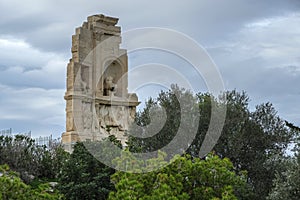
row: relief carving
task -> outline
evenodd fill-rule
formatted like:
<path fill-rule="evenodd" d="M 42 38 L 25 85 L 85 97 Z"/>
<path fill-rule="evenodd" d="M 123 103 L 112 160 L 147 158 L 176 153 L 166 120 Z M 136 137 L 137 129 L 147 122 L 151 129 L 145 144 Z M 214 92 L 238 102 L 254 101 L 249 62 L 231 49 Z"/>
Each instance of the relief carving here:
<path fill-rule="evenodd" d="M 91 108 L 91 103 L 87 102 L 82 102 L 82 110 L 83 116 L 82 114 L 83 123 L 83 127 L 84 131 L 90 131 L 92 127 L 93 113 L 92 115 Z"/>
<path fill-rule="evenodd" d="M 128 111 L 125 107 L 121 106 L 104 106 L 103 104 L 99 110 L 98 117 L 100 125 L 100 127 L 104 129 L 108 127 L 116 127 L 121 131 L 127 130 L 129 125 L 128 116 Z"/>

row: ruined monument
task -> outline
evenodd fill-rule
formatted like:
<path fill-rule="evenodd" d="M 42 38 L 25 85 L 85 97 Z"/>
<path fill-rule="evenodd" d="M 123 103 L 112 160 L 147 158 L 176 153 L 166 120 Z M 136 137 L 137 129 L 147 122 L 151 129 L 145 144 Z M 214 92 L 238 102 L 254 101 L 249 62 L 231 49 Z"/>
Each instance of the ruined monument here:
<path fill-rule="evenodd" d="M 72 57 L 67 67 L 67 90 L 64 97 L 66 101 L 66 131 L 62 135 L 62 143 L 66 151 L 72 151 L 72 146 L 78 141 L 91 141 L 100 140 L 107 137 L 111 134 L 115 135 L 124 145 L 127 138 L 126 133 L 130 124 L 134 121 L 136 107 L 139 103 L 136 94 L 130 94 L 127 89 L 128 83 L 128 63 L 126 50 L 120 49 L 121 37 L 121 28 L 116 25 L 119 19 L 102 15 L 94 15 L 87 18 L 87 22 L 84 22 L 82 26 L 76 29 L 76 33 L 72 37 Z"/>

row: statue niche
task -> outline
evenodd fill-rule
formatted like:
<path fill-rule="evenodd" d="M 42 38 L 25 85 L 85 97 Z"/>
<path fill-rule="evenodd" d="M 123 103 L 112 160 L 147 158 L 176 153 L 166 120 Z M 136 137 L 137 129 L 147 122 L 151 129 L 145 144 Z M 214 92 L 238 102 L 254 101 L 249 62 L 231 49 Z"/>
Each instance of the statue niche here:
<path fill-rule="evenodd" d="M 127 86 L 123 84 L 124 81 L 122 75 L 123 77 L 123 71 L 124 71 L 121 65 L 116 61 L 112 61 L 114 62 L 108 62 L 106 69 L 104 72 L 103 76 L 100 81 L 99 83 L 101 89 L 100 90 L 103 96 L 109 96 L 114 97 L 112 96 L 122 97 L 123 95 L 124 87 L 128 88 L 127 87 Z"/>

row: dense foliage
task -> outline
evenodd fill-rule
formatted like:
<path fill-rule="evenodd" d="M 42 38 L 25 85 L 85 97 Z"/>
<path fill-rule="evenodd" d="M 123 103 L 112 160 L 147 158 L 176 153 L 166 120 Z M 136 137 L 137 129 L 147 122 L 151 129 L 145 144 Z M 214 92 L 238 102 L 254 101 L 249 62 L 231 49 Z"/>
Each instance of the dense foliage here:
<path fill-rule="evenodd" d="M 221 136 L 213 150 L 216 154 L 222 158 L 228 158 L 232 161 L 234 168 L 238 173 L 244 170 L 248 172 L 248 183 L 252 188 L 254 195 L 253 199 L 266 199 L 272 188 L 276 173 L 280 174 L 286 171 L 288 165 L 283 164 L 285 160 L 290 156 L 286 153 L 289 145 L 293 142 L 297 129 L 291 129 L 284 120 L 279 117 L 271 103 L 259 104 L 253 112 L 248 108 L 249 98 L 244 92 L 240 93 L 236 91 L 228 92 L 222 96 L 218 102 L 211 94 L 205 93 L 200 93 L 195 96 L 188 91 L 183 90 L 173 85 L 172 89 L 166 92 L 161 92 L 156 100 L 151 99 L 147 102 L 145 109 L 137 114 L 136 122 L 143 127 L 140 133 L 144 133 L 151 123 L 150 115 L 155 116 L 155 114 L 149 115 L 150 111 L 154 109 L 157 113 L 161 113 L 165 110 L 167 117 L 166 123 L 163 127 L 155 136 L 147 138 L 141 138 L 131 137 L 129 144 L 131 151 L 150 152 L 159 149 L 170 142 L 177 134 L 182 110 L 190 108 L 189 112 L 199 112 L 199 124 L 196 136 L 193 142 L 186 152 L 193 157 L 199 157 L 200 150 L 211 121 L 211 113 L 212 105 L 225 105 L 227 109 L 225 122 Z M 184 99 L 185 104 L 180 104 L 177 97 Z M 187 130 L 191 127 L 187 126 Z M 188 130 L 185 134 L 189 134 Z M 192 106 L 196 103 L 197 106 Z"/>
<path fill-rule="evenodd" d="M 51 145 L 49 147 L 43 146 L 37 146 L 34 141 L 34 140 L 26 136 L 21 135 L 17 135 L 13 137 L 4 136 L 0 136 L 0 165 L 6 164 L 10 166 L 11 169 L 19 173 L 22 180 L 28 183 L 32 182 L 35 179 L 47 179 L 52 180 L 56 179 L 59 172 L 62 166 L 68 155 L 63 149 L 56 141 L 52 141 Z"/>
<path fill-rule="evenodd" d="M 300 181 L 299 177 L 300 171 L 300 158 L 299 153 L 296 158 L 289 160 L 287 164 L 287 170 L 281 173 L 276 173 L 276 177 L 274 180 L 274 186 L 268 197 L 268 200 L 285 200 L 287 199 L 292 200 L 296 200 L 300 199 Z"/>
<path fill-rule="evenodd" d="M 180 156 L 175 156 L 170 164 L 165 167 L 158 170 L 138 174 L 118 171 L 112 176 L 112 180 L 115 184 L 116 192 L 111 192 L 109 198 L 113 200 L 131 200 L 140 199 L 147 200 L 158 199 L 156 200 L 167 199 L 177 200 L 184 199 L 200 199 L 205 200 L 216 199 L 237 199 L 238 194 L 243 199 L 249 199 L 250 192 L 246 182 L 247 177 L 245 172 L 238 175 L 235 172 L 232 163 L 227 159 L 221 159 L 217 156 L 210 154 L 203 160 L 196 158 L 192 159 L 190 155 Z M 160 151 L 157 158 L 150 159 L 146 162 L 135 162 L 127 163 L 127 169 L 135 168 L 139 165 L 141 172 L 158 165 L 162 165 L 166 164 L 164 159 L 166 155 Z M 129 152 L 125 152 L 118 161 L 118 163 L 123 164 L 128 160 L 134 160 Z"/>
<path fill-rule="evenodd" d="M 114 189 L 113 185 L 110 181 L 110 176 L 116 171 L 106 166 L 96 159 L 86 148 L 83 143 L 80 142 L 75 144 L 73 152 L 68 160 L 64 164 L 61 170 L 58 181 L 59 182 L 58 189 L 65 195 L 66 199 L 74 200 L 78 199 L 82 200 L 99 199 L 106 199 L 110 191 Z"/>
<path fill-rule="evenodd" d="M 287 126 L 288 126 L 293 130 L 295 131 L 294 138 L 294 145 L 295 156 L 285 160 L 283 164 L 286 166 L 286 170 L 281 173 L 279 172 L 276 173 L 276 177 L 273 181 L 274 184 L 272 190 L 269 195 L 267 199 L 270 200 L 283 200 L 287 199 L 292 200 L 296 200 L 300 199 L 300 181 L 299 177 L 300 171 L 300 138 L 299 136 L 300 128 L 292 124 L 287 122 Z"/>
<path fill-rule="evenodd" d="M 130 134 L 127 151 L 111 151 L 111 142 L 121 148 L 121 143 L 112 135 L 104 142 L 91 142 L 77 143 L 72 154 L 66 153 L 58 142 L 53 141 L 49 147 L 41 146 L 36 146 L 34 141 L 27 137 L 20 135 L 13 137 L 0 136 L 0 199 L 139 199 L 254 199 L 263 200 L 300 199 L 299 183 L 300 163 L 299 144 L 300 128 L 280 118 L 271 103 L 260 104 L 253 110 L 248 109 L 249 97 L 243 92 L 232 91 L 222 95 L 219 101 L 209 93 L 200 93 L 195 95 L 188 91 L 173 86 L 171 90 L 160 93 L 157 99 L 150 99 L 146 103 L 145 109 L 137 113 L 136 121 L 139 126 L 129 130 Z M 211 123 L 212 109 L 213 105 L 220 107 L 226 106 L 226 118 L 220 137 L 210 154 L 199 154 Z M 153 152 L 167 145 L 174 140 L 178 140 L 176 144 L 187 144 L 173 149 L 166 149 L 169 154 L 158 153 L 157 157 L 144 161 L 136 160 L 130 152 Z M 105 165 L 98 160 L 120 157 L 113 162 L 118 166 L 123 165 L 127 171 L 136 168 L 145 173 L 128 173 L 117 171 Z M 53 181 L 59 183 L 56 189 L 51 188 L 48 183 Z M 194 139 L 190 144 L 188 139 L 196 129 L 196 134 Z M 165 166 L 156 171 L 149 170 L 158 166 Z M 176 155 L 184 153 L 182 149 L 186 149 L 183 156 Z M 167 165 L 170 158 L 173 162 Z M 58 194 L 57 188 L 62 195 Z"/>
<path fill-rule="evenodd" d="M 34 188 L 30 187 L 32 186 L 27 185 L 21 180 L 16 172 L 11 171 L 7 165 L 0 165 L 0 200 L 25 200 L 29 199 L 42 200 L 56 200 L 61 199 L 64 197 L 63 196 L 59 194 L 52 189 L 49 184 L 42 184 L 38 186 L 40 187 Z"/>

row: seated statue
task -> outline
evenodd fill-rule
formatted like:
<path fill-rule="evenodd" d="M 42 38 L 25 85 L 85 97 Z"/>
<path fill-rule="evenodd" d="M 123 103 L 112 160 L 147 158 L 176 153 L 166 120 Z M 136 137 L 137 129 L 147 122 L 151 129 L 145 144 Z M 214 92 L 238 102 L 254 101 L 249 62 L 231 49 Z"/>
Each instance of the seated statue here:
<path fill-rule="evenodd" d="M 104 82 L 104 86 L 103 95 L 106 96 L 114 96 L 115 93 L 117 88 L 117 85 L 113 83 L 113 77 L 109 76 L 105 78 Z"/>

